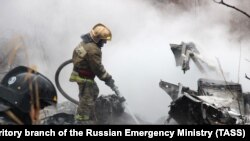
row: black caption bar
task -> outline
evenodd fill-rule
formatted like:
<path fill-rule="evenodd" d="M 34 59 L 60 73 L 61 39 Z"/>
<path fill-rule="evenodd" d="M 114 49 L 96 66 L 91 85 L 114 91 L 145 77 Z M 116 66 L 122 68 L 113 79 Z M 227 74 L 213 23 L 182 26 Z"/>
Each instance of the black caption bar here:
<path fill-rule="evenodd" d="M 218 139 L 222 139 L 230 137 L 249 140 L 248 139 L 250 135 L 250 130 L 249 126 L 191 126 L 185 125 L 187 126 L 181 125 L 73 125 L 69 125 L 65 126 L 61 125 L 52 126 L 44 125 L 35 125 L 31 126 L 0 126 L 0 137 L 22 138 L 29 137 L 84 137 L 88 138 L 99 137 L 138 137 L 150 139 L 162 137 L 160 138 L 176 139 L 185 137 L 191 138 Z"/>

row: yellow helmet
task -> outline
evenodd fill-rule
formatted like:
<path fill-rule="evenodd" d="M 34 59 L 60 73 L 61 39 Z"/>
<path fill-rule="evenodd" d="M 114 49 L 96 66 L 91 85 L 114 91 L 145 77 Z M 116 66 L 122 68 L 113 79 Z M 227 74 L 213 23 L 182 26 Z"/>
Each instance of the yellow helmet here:
<path fill-rule="evenodd" d="M 111 31 L 104 25 L 100 23 L 99 23 L 95 25 L 92 29 L 90 33 L 91 38 L 96 42 L 96 43 L 100 41 L 100 39 L 109 40 L 111 40 L 112 36 Z"/>

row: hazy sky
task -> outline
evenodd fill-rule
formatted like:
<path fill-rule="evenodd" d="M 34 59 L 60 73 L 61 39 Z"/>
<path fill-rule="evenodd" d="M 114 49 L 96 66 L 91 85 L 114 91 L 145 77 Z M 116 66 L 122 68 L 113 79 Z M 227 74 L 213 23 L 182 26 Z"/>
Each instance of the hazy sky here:
<path fill-rule="evenodd" d="M 205 5 L 195 3 L 195 0 L 188 0 L 187 10 L 183 10 L 180 6 L 162 1 L 161 2 L 150 0 L 43 0 L 0 0 L 0 38 L 18 35 L 23 36 L 26 44 L 29 56 L 29 64 L 35 64 L 40 72 L 47 76 L 54 82 L 54 75 L 56 70 L 61 63 L 71 58 L 73 49 L 81 41 L 80 36 L 90 31 L 93 25 L 100 22 L 107 25 L 112 31 L 113 39 L 103 49 L 103 63 L 107 70 L 113 77 L 121 92 L 126 98 L 130 106 L 137 115 L 151 122 L 153 122 L 168 113 L 168 107 L 171 101 L 169 97 L 158 85 L 161 79 L 176 84 L 180 82 L 184 85 L 190 87 L 195 90 L 197 89 L 197 80 L 200 78 L 217 78 L 222 79 L 222 76 L 217 76 L 210 74 L 201 74 L 191 62 L 191 69 L 184 75 L 180 68 L 175 66 L 175 61 L 169 45 L 171 43 L 194 42 L 204 57 L 210 60 L 216 64 L 215 57 L 218 57 L 227 76 L 227 80 L 237 82 L 238 78 L 238 66 L 239 62 L 240 46 L 242 51 L 242 56 L 240 74 L 240 80 L 244 91 L 250 91 L 250 82 L 243 77 L 246 72 L 250 75 L 250 64 L 245 59 L 250 59 L 249 36 L 248 28 L 250 20 L 238 12 L 231 9 L 207 0 Z M 67 92 L 77 99 L 78 87 L 68 81 L 72 66 L 69 66 L 62 71 L 61 82 Z M 240 0 L 243 4 L 239 5 L 236 0 L 227 0 L 227 2 L 238 6 L 249 12 L 250 3 L 246 0 Z M 102 82 L 96 79 L 100 89 L 100 94 L 109 94 L 113 92 Z M 239 23 L 235 22 L 233 16 L 245 22 Z M 65 101 L 64 97 L 60 96 L 60 101 Z"/>

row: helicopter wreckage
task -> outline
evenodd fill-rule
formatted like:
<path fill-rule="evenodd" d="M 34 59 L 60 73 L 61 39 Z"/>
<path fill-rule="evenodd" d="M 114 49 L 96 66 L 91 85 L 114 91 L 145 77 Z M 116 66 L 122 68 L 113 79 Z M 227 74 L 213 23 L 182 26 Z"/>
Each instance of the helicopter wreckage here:
<path fill-rule="evenodd" d="M 163 81 L 160 81 L 159 86 L 171 97 L 172 101 L 170 105 L 169 118 L 165 121 L 168 123 L 172 117 L 178 124 L 192 124 L 190 125 L 203 124 L 219 125 L 224 124 L 249 124 L 249 113 L 250 97 L 249 93 L 243 93 L 242 90 L 241 85 L 237 83 L 205 79 L 198 79 L 198 90 L 196 91 L 192 90 L 187 87 L 183 86 L 180 83 L 177 85 Z"/>
<path fill-rule="evenodd" d="M 198 81 L 198 90 L 196 91 L 184 86 L 180 83 L 174 84 L 160 80 L 159 86 L 171 97 L 172 101 L 170 105 L 169 116 L 166 120 L 165 124 L 168 124 L 172 118 L 179 124 L 196 125 L 200 124 L 217 125 L 233 125 L 237 124 L 241 125 L 250 123 L 250 113 L 249 109 L 250 105 L 250 93 L 243 93 L 241 85 L 237 83 L 218 80 L 214 80 L 201 78 Z M 193 43 L 186 43 L 182 42 L 180 45 L 174 44 L 170 44 L 171 49 L 175 57 L 176 66 L 181 66 L 184 73 L 191 68 L 189 66 L 190 59 L 194 61 L 194 63 L 198 68 L 201 72 L 205 72 L 205 66 L 213 70 L 217 70 L 216 69 L 215 65 L 211 65 L 205 61 L 205 60 L 200 54 L 196 47 Z M 246 78 L 249 79 L 249 78 L 246 74 Z"/>

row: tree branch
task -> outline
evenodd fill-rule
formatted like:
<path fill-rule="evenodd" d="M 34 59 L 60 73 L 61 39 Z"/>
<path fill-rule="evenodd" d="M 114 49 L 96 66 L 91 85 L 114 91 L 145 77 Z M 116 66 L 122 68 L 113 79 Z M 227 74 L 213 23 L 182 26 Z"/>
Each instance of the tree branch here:
<path fill-rule="evenodd" d="M 216 3 L 221 4 L 236 10 L 237 11 L 241 12 L 243 14 L 249 18 L 250 18 L 250 15 L 244 11 L 240 9 L 237 8 L 237 7 L 230 5 L 226 3 L 222 0 L 212 0 Z"/>
<path fill-rule="evenodd" d="M 250 76 L 249 78 L 247 75 L 246 73 L 245 76 L 248 80 L 250 80 Z"/>

